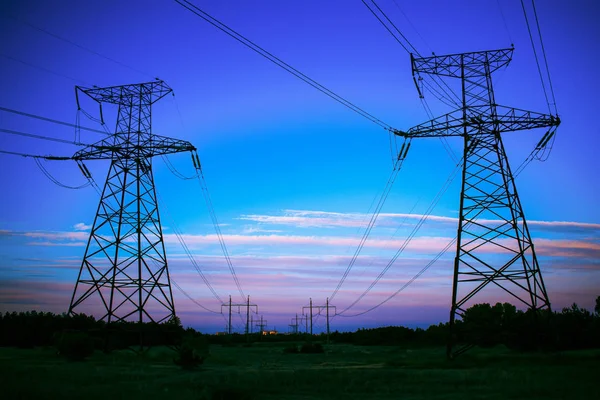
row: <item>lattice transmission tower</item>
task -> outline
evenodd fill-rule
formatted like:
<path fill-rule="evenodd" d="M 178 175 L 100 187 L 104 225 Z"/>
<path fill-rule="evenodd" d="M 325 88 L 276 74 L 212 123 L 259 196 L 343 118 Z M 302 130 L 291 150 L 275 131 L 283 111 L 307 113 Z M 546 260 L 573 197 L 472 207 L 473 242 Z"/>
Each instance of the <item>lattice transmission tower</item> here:
<path fill-rule="evenodd" d="M 498 105 L 495 100 L 491 73 L 509 64 L 514 48 L 506 49 L 417 58 L 411 57 L 413 74 L 427 74 L 460 79 L 462 91 L 462 105 L 457 110 L 414 127 L 405 132 L 395 131 L 397 135 L 408 138 L 461 136 L 464 141 L 462 183 L 450 318 L 450 337 L 447 350 L 449 357 L 453 357 L 473 346 L 467 343 L 459 347 L 455 341 L 455 320 L 461 317 L 475 295 L 485 287 L 491 284 L 516 298 L 520 304 L 535 311 L 545 308 L 551 308 L 530 234 L 504 147 L 501 134 L 505 132 L 547 127 L 553 130 L 561 123 L 559 117 Z"/>
<path fill-rule="evenodd" d="M 152 158 L 156 156 L 196 150 L 189 142 L 156 135 L 151 132 L 151 108 L 154 103 L 173 91 L 162 81 L 101 88 L 90 88 L 76 87 L 76 93 L 81 92 L 98 102 L 102 113 L 102 102 L 118 105 L 118 113 L 115 132 L 106 138 L 75 153 L 72 159 L 77 160 L 85 175 L 90 177 L 83 160 L 110 160 L 110 165 L 69 307 L 70 314 L 82 309 L 82 305 L 100 307 L 102 319 L 110 323 L 128 320 L 142 322 L 164 322 L 175 316 L 175 308 L 173 299 L 152 167 Z"/>

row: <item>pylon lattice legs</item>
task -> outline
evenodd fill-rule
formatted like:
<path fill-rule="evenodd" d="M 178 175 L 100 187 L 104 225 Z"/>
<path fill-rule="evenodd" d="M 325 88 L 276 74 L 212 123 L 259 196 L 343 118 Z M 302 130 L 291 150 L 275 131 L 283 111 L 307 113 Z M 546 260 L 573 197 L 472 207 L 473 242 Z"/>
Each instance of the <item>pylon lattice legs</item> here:
<path fill-rule="evenodd" d="M 456 317 L 461 317 L 468 306 L 472 304 L 471 299 L 487 285 L 492 284 L 500 291 L 508 294 L 526 308 L 536 310 L 550 306 L 532 241 L 518 196 L 514 181 L 499 133 L 479 134 L 465 141 L 465 162 L 463 168 L 463 186 L 461 196 L 461 203 L 450 322 L 451 330 L 453 330 Z M 470 346 L 453 350 L 454 338 L 452 337 L 447 349 L 450 356 L 459 354 Z"/>
<path fill-rule="evenodd" d="M 69 309 L 70 314 L 77 311 L 102 315 L 101 319 L 113 322 L 135 319 L 139 322 L 163 322 L 175 316 L 175 311 L 168 272 L 168 268 L 151 165 L 148 159 L 120 159 L 112 161 L 87 246 Z"/>

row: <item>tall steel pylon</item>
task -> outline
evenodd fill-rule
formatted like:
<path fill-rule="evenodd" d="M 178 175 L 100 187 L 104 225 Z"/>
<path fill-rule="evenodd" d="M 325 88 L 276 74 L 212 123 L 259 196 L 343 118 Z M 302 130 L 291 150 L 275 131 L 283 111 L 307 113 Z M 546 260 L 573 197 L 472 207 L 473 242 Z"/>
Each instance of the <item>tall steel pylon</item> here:
<path fill-rule="evenodd" d="M 509 64 L 514 48 L 418 58 L 411 57 L 413 74 L 427 74 L 460 79 L 462 90 L 462 107 L 452 112 L 411 128 L 407 132 L 393 131 L 398 135 L 409 138 L 463 136 L 464 144 L 461 196 L 449 326 L 450 330 L 447 353 L 451 358 L 465 351 L 473 345 L 468 343 L 457 346 L 455 318 L 461 317 L 475 295 L 490 283 L 517 299 L 520 304 L 535 311 L 550 307 L 548 295 L 544 284 L 531 237 L 502 140 L 501 133 L 545 127 L 555 129 L 560 123 L 559 117 L 498 105 L 495 100 L 492 79 L 493 72 Z"/>
<path fill-rule="evenodd" d="M 118 114 L 115 133 L 102 140 L 75 153 L 72 158 L 77 160 L 85 174 L 90 175 L 82 160 L 110 159 L 110 166 L 69 307 L 69 314 L 73 313 L 85 304 L 95 313 L 101 310 L 100 319 L 109 322 L 136 320 L 140 322 L 164 322 L 175 316 L 175 310 L 153 175 L 152 160 L 154 156 L 196 150 L 189 142 L 151 134 L 151 105 L 173 91 L 162 80 L 152 82 L 102 88 L 90 88 L 76 87 L 76 93 L 82 92 L 100 104 L 101 113 L 103 102 L 118 105 Z"/>

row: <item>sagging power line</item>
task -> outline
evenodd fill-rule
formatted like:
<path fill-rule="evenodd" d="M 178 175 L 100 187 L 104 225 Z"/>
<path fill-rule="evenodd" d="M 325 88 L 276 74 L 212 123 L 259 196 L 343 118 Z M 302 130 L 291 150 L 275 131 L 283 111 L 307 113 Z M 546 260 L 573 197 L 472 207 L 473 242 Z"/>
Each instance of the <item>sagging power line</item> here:
<path fill-rule="evenodd" d="M 335 93 L 290 65 L 271 53 L 212 16 L 188 0 L 173 0 L 178 4 L 223 32 L 294 76 L 336 101 L 372 122 L 387 130 L 391 129 L 391 126 L 343 97 Z"/>

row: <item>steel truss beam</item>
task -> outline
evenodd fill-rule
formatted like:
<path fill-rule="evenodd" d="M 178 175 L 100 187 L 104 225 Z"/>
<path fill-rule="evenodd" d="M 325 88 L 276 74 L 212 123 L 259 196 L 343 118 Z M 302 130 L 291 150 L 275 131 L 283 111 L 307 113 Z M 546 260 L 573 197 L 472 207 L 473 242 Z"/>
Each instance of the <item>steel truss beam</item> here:
<path fill-rule="evenodd" d="M 502 132 L 514 131 L 545 127 L 557 127 L 560 123 L 559 117 L 497 105 L 495 101 L 491 73 L 496 70 L 507 65 L 512 58 L 513 49 L 496 50 L 412 59 L 413 72 L 445 76 L 460 79 L 462 88 L 462 107 L 450 113 L 418 125 L 405 132 L 395 131 L 397 135 L 409 138 L 460 136 L 464 139 L 464 157 L 462 186 L 450 316 L 450 332 L 447 350 L 448 357 L 454 357 L 472 347 L 471 343 L 457 343 L 456 322 L 473 302 L 474 297 L 489 284 L 500 292 L 508 294 L 526 308 L 536 311 L 545 308 L 550 309 L 550 304 L 544 284 L 533 244 L 501 137 Z"/>

